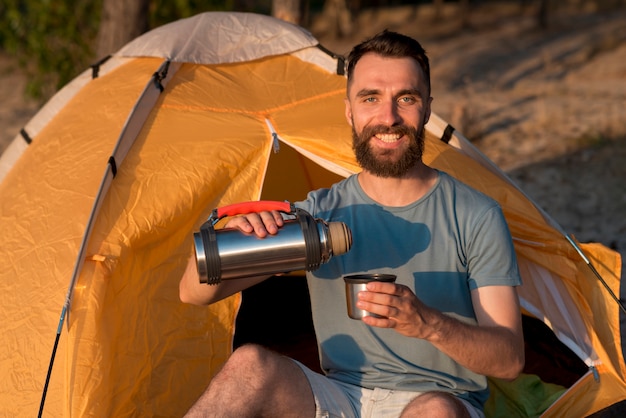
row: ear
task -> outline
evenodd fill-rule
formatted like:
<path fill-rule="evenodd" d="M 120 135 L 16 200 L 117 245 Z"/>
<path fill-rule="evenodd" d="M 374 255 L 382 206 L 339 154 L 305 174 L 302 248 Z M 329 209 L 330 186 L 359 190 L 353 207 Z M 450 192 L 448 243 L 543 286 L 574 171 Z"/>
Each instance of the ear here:
<path fill-rule="evenodd" d="M 344 98 L 345 110 L 345 116 L 349 125 L 352 126 L 353 126 L 352 119 L 352 113 L 351 106 L 350 102 L 348 98 Z"/>
<path fill-rule="evenodd" d="M 424 114 L 425 114 L 423 123 L 424 123 L 425 126 L 427 122 L 428 122 L 431 115 L 431 106 L 433 99 L 434 98 L 430 97 L 428 99 L 426 108 Z"/>

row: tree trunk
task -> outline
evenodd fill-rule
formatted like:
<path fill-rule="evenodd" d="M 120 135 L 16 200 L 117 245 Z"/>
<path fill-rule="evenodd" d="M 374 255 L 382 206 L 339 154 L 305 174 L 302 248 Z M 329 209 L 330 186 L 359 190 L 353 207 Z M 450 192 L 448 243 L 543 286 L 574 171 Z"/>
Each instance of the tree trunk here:
<path fill-rule="evenodd" d="M 330 37 L 343 37 L 348 36 L 352 33 L 353 29 L 352 15 L 348 6 L 346 0 L 325 0 L 323 8 L 321 13 L 317 20 L 315 30 L 318 32 Z"/>
<path fill-rule="evenodd" d="M 301 10 L 301 4 L 300 0 L 272 0 L 272 16 L 285 21 L 300 25 L 302 17 Z"/>
<path fill-rule="evenodd" d="M 470 0 L 459 0 L 459 6 L 460 10 L 462 27 L 465 28 L 469 28 L 471 19 L 470 18 L 471 9 Z"/>
<path fill-rule="evenodd" d="M 548 27 L 548 9 L 549 7 L 548 0 L 540 0 L 539 8 L 537 14 L 537 18 L 538 26 L 542 29 L 547 29 Z"/>
<path fill-rule="evenodd" d="M 443 10 L 444 6 L 444 0 L 433 0 L 434 14 L 434 21 L 437 22 L 443 20 L 443 16 L 444 12 Z"/>
<path fill-rule="evenodd" d="M 113 53 L 129 42 L 149 29 L 148 15 L 150 0 L 103 0 L 102 12 L 97 41 L 97 47 L 96 49 L 97 57 L 101 58 Z"/>

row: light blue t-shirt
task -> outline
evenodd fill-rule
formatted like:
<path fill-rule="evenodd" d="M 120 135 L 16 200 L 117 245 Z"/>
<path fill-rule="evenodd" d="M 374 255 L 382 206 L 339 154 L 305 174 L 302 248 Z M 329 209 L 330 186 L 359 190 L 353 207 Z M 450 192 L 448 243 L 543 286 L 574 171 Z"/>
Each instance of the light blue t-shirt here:
<path fill-rule="evenodd" d="M 408 286 L 424 303 L 464 322 L 477 324 L 469 292 L 481 286 L 498 285 L 517 286 L 521 283 L 510 234 L 500 207 L 497 202 L 439 170 L 436 184 L 424 197 L 404 207 L 384 207 L 369 198 L 360 187 L 356 174 L 329 188 L 311 192 L 305 201 L 295 204 L 317 218 L 345 223 L 352 230 L 353 244 L 348 253 L 334 257 L 316 271 L 307 273 L 313 319 L 321 357 L 321 365 L 328 377 L 367 388 L 380 388 L 422 392 L 435 390 L 451 392 L 482 408 L 488 394 L 486 378 L 464 368 L 426 341 L 404 336 L 391 329 L 371 327 L 348 317 L 345 295 L 344 275 L 368 272 L 397 274 L 397 282 Z"/>

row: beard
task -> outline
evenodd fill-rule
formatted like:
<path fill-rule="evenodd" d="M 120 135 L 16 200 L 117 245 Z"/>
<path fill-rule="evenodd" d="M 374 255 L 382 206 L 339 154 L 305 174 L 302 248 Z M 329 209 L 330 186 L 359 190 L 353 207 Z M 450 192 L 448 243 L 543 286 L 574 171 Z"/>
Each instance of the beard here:
<path fill-rule="evenodd" d="M 357 161 L 362 168 L 379 177 L 390 178 L 400 178 L 405 176 L 411 168 L 415 167 L 422 159 L 424 148 L 424 127 L 419 130 L 404 125 L 392 127 L 388 127 L 380 125 L 365 127 L 359 135 L 352 125 L 353 143 L 353 148 Z M 375 135 L 380 133 L 395 134 L 406 135 L 409 139 L 409 147 L 398 157 L 394 159 L 394 155 L 400 150 L 383 150 L 376 155 L 370 145 L 370 139 Z"/>

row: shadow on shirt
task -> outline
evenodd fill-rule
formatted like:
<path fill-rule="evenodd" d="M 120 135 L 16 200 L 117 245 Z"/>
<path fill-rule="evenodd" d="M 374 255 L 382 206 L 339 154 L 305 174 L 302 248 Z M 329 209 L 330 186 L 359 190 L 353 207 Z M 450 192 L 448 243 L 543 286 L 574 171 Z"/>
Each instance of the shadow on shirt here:
<path fill-rule="evenodd" d="M 345 274 L 368 271 L 395 268 L 402 266 L 417 254 L 427 249 L 431 241 L 431 231 L 424 223 L 416 222 L 411 222 L 399 217 L 377 205 L 353 205 L 326 212 L 316 214 L 316 217 L 335 222 L 344 222 L 351 230 L 353 243 L 349 252 L 333 258 L 326 264 L 322 265 L 315 273 L 318 278 L 327 279 L 334 279 Z"/>
<path fill-rule="evenodd" d="M 360 372 L 365 362 L 364 354 L 361 347 L 360 348 L 353 338 L 347 335 L 336 335 L 321 343 L 323 357 L 321 361 L 327 368 L 327 374 L 336 378 L 342 374 L 353 375 Z M 333 367 L 333 366 L 340 363 L 343 367 L 339 370 Z M 340 358 L 332 358 L 328 357 L 329 353 L 335 356 Z M 353 380 L 352 375 L 347 381 Z"/>

